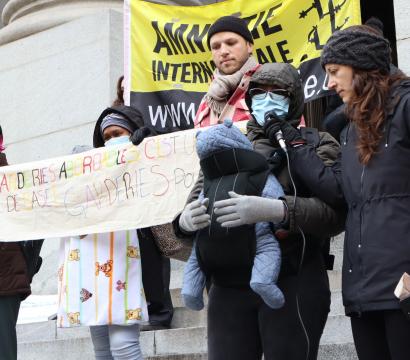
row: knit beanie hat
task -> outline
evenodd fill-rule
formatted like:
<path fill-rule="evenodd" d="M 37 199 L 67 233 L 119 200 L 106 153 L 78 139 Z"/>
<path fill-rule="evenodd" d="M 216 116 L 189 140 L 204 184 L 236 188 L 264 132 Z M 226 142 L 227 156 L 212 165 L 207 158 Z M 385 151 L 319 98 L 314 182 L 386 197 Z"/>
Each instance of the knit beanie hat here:
<path fill-rule="evenodd" d="M 131 133 L 133 133 L 135 129 L 130 125 L 132 125 L 129 121 L 119 114 L 114 113 L 110 113 L 102 120 L 100 128 L 101 128 L 101 134 L 103 135 L 105 129 L 109 127 L 110 126 L 118 126 L 123 128 L 127 130 Z"/>
<path fill-rule="evenodd" d="M 384 27 L 383 22 L 379 19 L 375 17 L 371 17 L 363 24 L 371 27 L 374 29 L 379 32 L 380 35 L 383 35 L 384 31 Z"/>
<path fill-rule="evenodd" d="M 208 33 L 207 42 L 208 46 L 210 46 L 210 40 L 213 35 L 217 33 L 227 31 L 236 33 L 243 37 L 244 39 L 253 44 L 253 38 L 251 33 L 248 28 L 246 23 L 243 19 L 233 16 L 223 16 L 214 22 L 209 29 Z"/>
<path fill-rule="evenodd" d="M 349 28 L 333 33 L 322 50 L 321 59 L 321 63 L 322 67 L 330 63 L 344 65 L 348 65 L 358 69 L 369 70 L 374 70 L 379 69 L 389 73 L 390 65 L 390 45 L 387 39 L 382 36 L 371 33 L 364 28 L 361 30 L 358 25 L 353 28 Z"/>

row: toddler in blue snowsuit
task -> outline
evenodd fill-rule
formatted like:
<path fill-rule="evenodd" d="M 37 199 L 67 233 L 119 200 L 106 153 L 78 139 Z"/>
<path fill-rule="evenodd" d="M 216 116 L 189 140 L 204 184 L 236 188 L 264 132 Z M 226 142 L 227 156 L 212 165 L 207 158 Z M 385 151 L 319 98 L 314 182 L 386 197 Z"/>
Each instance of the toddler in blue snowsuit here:
<path fill-rule="evenodd" d="M 255 224 L 256 244 L 256 249 L 250 282 L 250 286 L 256 293 L 260 295 L 265 303 L 270 307 L 274 309 L 282 307 L 284 303 L 284 298 L 283 294 L 276 284 L 280 270 L 281 258 L 280 248 L 278 242 L 273 233 L 271 223 L 267 222 L 260 222 Z M 225 120 L 224 124 L 217 125 L 213 126 L 205 131 L 198 132 L 196 148 L 198 155 L 201 160 L 219 151 L 232 148 L 239 149 L 253 150 L 252 144 L 241 132 L 237 127 L 232 126 L 232 120 Z M 183 301 L 187 307 L 193 310 L 200 310 L 204 307 L 203 298 L 203 292 L 206 281 L 206 277 L 199 265 L 194 240 L 194 245 L 190 256 L 184 270 L 184 276 L 182 290 Z M 267 178 L 265 185 L 262 192 L 262 197 L 277 198 L 284 195 L 283 189 L 274 175 L 270 173 Z M 203 192 L 201 192 L 199 199 L 205 198 Z"/>

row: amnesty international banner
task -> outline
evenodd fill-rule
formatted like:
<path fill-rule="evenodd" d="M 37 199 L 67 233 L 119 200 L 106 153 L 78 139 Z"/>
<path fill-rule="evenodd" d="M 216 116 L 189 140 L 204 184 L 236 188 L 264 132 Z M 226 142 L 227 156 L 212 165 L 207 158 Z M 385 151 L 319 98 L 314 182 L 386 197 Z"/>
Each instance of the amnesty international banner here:
<path fill-rule="evenodd" d="M 254 54 L 260 63 L 273 62 L 288 62 L 299 68 L 303 80 L 306 102 L 319 97 L 327 92 L 325 73 L 319 63 L 320 52 L 330 35 L 337 30 L 360 23 L 360 0 L 228 0 L 209 5 L 197 6 L 177 6 L 161 5 L 139 0 L 125 0 L 125 25 L 128 36 L 126 43 L 126 72 L 129 78 L 130 104 L 141 111 L 147 124 L 160 132 L 168 132 L 192 127 L 195 114 L 201 98 L 207 90 L 215 66 L 211 60 L 211 54 L 207 44 L 207 33 L 212 23 L 218 18 L 225 15 L 236 15 L 246 20 L 254 38 Z"/>
<path fill-rule="evenodd" d="M 12 166 L 0 167 L 0 241 L 13 241 L 86 234 L 146 227 L 169 222 L 183 208 L 188 194 L 196 179 L 199 169 L 199 163 L 195 149 L 195 129 L 147 138 L 138 147 L 130 144 L 105 148 L 99 148 L 80 154 Z"/>

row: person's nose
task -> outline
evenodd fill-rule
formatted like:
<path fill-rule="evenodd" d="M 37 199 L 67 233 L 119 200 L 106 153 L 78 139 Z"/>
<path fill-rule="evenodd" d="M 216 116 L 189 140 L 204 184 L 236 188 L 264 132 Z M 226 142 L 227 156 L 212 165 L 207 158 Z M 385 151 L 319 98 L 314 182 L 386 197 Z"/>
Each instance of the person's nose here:
<path fill-rule="evenodd" d="M 336 87 L 336 83 L 335 79 L 331 76 L 329 76 L 328 85 L 326 86 L 330 89 L 335 89 Z"/>
<path fill-rule="evenodd" d="M 222 43 L 220 51 L 221 55 L 222 56 L 224 57 L 228 55 L 229 53 L 229 47 L 227 45 L 223 44 Z"/>

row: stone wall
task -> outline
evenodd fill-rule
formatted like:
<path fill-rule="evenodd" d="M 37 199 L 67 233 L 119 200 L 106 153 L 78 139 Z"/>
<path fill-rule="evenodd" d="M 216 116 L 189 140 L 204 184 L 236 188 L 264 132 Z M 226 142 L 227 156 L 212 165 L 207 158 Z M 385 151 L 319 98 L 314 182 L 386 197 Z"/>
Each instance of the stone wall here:
<path fill-rule="evenodd" d="M 399 68 L 403 70 L 406 74 L 410 76 L 410 27 L 409 23 L 410 13 L 410 0 L 394 0 L 395 21 L 396 33 L 397 44 L 398 60 L 398 64 Z"/>

